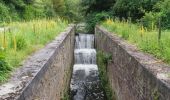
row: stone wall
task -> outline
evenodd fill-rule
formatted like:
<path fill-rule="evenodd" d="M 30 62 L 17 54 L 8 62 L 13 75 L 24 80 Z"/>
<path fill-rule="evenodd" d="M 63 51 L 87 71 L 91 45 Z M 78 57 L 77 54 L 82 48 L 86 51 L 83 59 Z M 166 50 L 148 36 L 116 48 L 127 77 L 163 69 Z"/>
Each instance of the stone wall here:
<path fill-rule="evenodd" d="M 44 48 L 37 52 L 25 61 L 22 67 L 18 69 L 15 72 L 12 79 L 5 85 L 1 86 L 0 88 L 6 92 L 4 87 L 6 86 L 6 90 L 11 89 L 6 93 L 0 91 L 1 94 L 0 99 L 9 100 L 16 100 L 14 99 L 23 100 L 59 100 L 64 96 L 64 92 L 66 92 L 68 88 L 71 75 L 71 70 L 73 63 L 73 57 L 74 43 L 75 27 L 76 26 L 72 25 L 71 26 L 67 28 L 66 32 L 61 33 L 59 37 L 58 35 L 55 40 L 50 43 Z M 9 86 L 13 87 L 9 88 Z"/>
<path fill-rule="evenodd" d="M 140 52 L 135 46 L 129 44 L 124 40 L 114 34 L 109 32 L 100 26 L 96 26 L 95 31 L 95 45 L 98 51 L 103 51 L 104 53 L 111 54 L 112 56 L 112 60 L 108 62 L 107 70 L 109 78 L 110 83 L 113 90 L 116 94 L 117 98 L 117 100 L 170 100 L 170 80 L 169 76 L 170 70 L 170 66 L 167 65 L 151 56 L 151 55 Z"/>

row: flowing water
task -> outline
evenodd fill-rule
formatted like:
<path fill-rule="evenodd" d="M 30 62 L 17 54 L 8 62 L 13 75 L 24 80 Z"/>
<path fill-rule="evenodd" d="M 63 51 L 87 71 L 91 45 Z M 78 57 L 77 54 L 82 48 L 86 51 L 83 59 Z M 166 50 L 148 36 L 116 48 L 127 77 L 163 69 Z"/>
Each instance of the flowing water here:
<path fill-rule="evenodd" d="M 75 42 L 75 46 L 74 55 L 75 65 L 73 66 L 73 70 L 71 82 L 70 86 L 71 94 L 71 100 L 106 100 L 105 97 L 104 92 L 101 86 L 99 78 L 98 66 L 96 64 L 96 51 L 94 48 L 94 35 L 88 34 L 80 34 L 76 36 Z"/>

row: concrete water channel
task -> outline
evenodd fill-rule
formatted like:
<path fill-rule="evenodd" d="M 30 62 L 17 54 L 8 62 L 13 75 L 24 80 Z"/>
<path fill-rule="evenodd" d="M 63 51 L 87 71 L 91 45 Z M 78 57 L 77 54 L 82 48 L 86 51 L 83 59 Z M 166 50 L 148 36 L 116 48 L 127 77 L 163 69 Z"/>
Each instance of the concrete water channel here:
<path fill-rule="evenodd" d="M 79 33 L 75 38 L 75 42 L 74 59 L 74 63 L 72 77 L 70 85 L 71 95 L 71 100 L 106 100 L 104 92 L 102 88 L 101 81 L 100 83 L 99 76 L 98 67 L 96 64 L 96 51 L 94 47 L 94 34 L 83 34 Z"/>
<path fill-rule="evenodd" d="M 95 31 L 95 35 L 89 34 L 79 34 L 75 36 L 75 32 L 76 28 L 75 25 L 70 25 L 67 29 L 54 39 L 51 43 L 47 44 L 44 48 L 32 54 L 29 58 L 24 61 L 20 68 L 16 69 L 11 76 L 7 83 L 0 85 L 0 100 L 104 100 L 110 99 L 108 98 L 108 88 L 104 90 L 99 77 L 99 69 L 102 69 L 101 64 L 96 65 L 96 50 L 102 53 L 111 57 L 104 66 L 106 69 L 106 75 L 110 86 L 109 88 L 114 91 L 109 93 L 116 96 L 116 100 L 170 100 L 170 77 L 168 76 L 170 72 L 170 66 L 164 63 L 149 55 L 139 51 L 135 46 L 128 43 L 124 40 L 115 34 L 108 31 L 100 26 L 96 26 Z M 69 93 L 71 98 L 65 99 L 65 98 Z M 97 64 L 98 62 L 100 57 L 97 55 Z M 107 97 L 106 99 L 105 93 Z"/>

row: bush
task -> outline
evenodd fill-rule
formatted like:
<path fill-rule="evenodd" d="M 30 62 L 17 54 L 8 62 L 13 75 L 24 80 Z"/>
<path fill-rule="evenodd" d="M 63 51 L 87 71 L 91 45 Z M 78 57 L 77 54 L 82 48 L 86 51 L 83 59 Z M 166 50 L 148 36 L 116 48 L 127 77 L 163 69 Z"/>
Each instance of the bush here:
<path fill-rule="evenodd" d="M 9 12 L 9 8 L 8 8 L 2 3 L 0 3 L 0 23 L 4 22 L 5 21 L 9 21 L 10 19 Z"/>
<path fill-rule="evenodd" d="M 46 16 L 50 17 L 54 17 L 56 15 L 54 10 L 52 6 L 46 5 L 45 7 L 45 11 L 44 12 Z"/>
<path fill-rule="evenodd" d="M 94 28 L 97 23 L 101 23 L 99 22 L 102 21 L 107 18 L 108 18 L 110 14 L 108 13 L 111 11 L 109 11 L 114 4 L 115 2 L 115 0 L 82 0 L 81 2 L 82 10 L 86 20 L 85 20 L 87 24 L 86 28 L 88 32 L 94 32 Z"/>
<path fill-rule="evenodd" d="M 0 73 L 4 72 L 8 72 L 12 70 L 11 69 L 6 61 L 5 56 L 5 54 L 3 50 L 1 48 L 0 51 Z"/>
<path fill-rule="evenodd" d="M 117 34 L 123 38 L 128 40 L 129 42 L 134 44 L 135 45 L 141 50 L 147 53 L 153 54 L 153 55 L 159 59 L 163 59 L 161 60 L 164 61 L 168 63 L 170 63 L 170 41 L 169 43 L 170 37 L 169 30 L 164 30 L 162 31 L 161 40 L 158 41 L 158 33 L 157 29 L 151 30 L 152 31 L 147 31 L 147 29 L 136 24 L 134 24 L 127 22 L 121 22 L 118 20 L 107 20 L 101 25 L 103 26 L 111 32 L 115 32 L 113 33 Z"/>
<path fill-rule="evenodd" d="M 94 29 L 95 25 L 108 18 L 109 18 L 109 14 L 106 12 L 103 12 L 99 13 L 95 13 L 89 14 L 86 18 L 86 25 L 87 23 L 86 27 L 87 31 L 93 33 L 94 31 Z"/>
<path fill-rule="evenodd" d="M 11 70 L 9 66 L 5 60 L 5 58 L 4 54 L 0 53 L 0 71 L 2 72 L 6 72 Z"/>
<path fill-rule="evenodd" d="M 169 28 L 170 30 L 170 1 L 168 0 L 162 0 L 164 1 L 159 1 L 155 6 L 153 11 L 151 12 L 155 15 L 153 15 L 156 19 L 156 17 L 160 17 L 161 19 L 161 23 L 163 28 L 165 29 Z M 146 14 L 147 16 L 147 13 Z"/>
<path fill-rule="evenodd" d="M 8 74 L 12 69 L 11 65 L 10 67 L 6 60 L 5 57 L 5 53 L 2 48 L 1 46 L 0 49 L 0 83 L 6 81 L 9 76 L 9 74 Z"/>
<path fill-rule="evenodd" d="M 46 11 L 45 13 L 44 9 L 40 9 L 36 8 L 31 5 L 27 5 L 29 6 L 26 6 L 24 11 L 23 14 L 23 18 L 26 20 L 30 20 L 36 18 L 40 18 L 45 17 Z"/>
<path fill-rule="evenodd" d="M 155 25 L 156 27 L 158 22 L 159 16 L 159 14 L 158 13 L 148 12 L 150 13 L 145 13 L 145 16 L 141 19 L 142 23 L 144 26 L 145 27 L 149 28 L 147 29 L 152 29 L 152 31 L 155 27 Z"/>
<path fill-rule="evenodd" d="M 23 14 L 23 18 L 26 20 L 30 20 L 34 18 L 35 17 L 34 12 L 34 8 L 31 6 L 26 6 Z"/>
<path fill-rule="evenodd" d="M 170 1 L 169 0 L 165 0 L 157 4 L 159 9 L 160 9 L 160 13 L 162 14 L 162 26 L 165 28 L 170 28 Z"/>
<path fill-rule="evenodd" d="M 16 40 L 17 50 L 21 50 L 27 47 L 27 44 L 25 39 L 24 36 L 17 36 Z"/>

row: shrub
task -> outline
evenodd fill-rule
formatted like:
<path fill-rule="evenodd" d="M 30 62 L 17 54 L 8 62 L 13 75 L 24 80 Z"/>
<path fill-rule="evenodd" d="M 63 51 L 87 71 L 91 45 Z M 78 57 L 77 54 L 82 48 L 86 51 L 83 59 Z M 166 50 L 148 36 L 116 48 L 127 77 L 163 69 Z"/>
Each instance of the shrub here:
<path fill-rule="evenodd" d="M 41 8 L 40 6 L 40 8 L 32 6 L 33 5 L 27 5 L 25 8 L 24 12 L 23 13 L 23 18 L 26 20 L 30 20 L 36 18 L 41 18 L 46 17 L 44 16 L 48 13 L 47 12 L 46 13 L 43 7 Z"/>
<path fill-rule="evenodd" d="M 169 30 L 163 30 L 162 33 L 161 39 L 162 40 L 158 41 L 158 33 L 157 29 L 151 30 L 152 31 L 147 31 L 147 28 L 145 28 L 142 26 L 136 25 L 138 24 L 134 24 L 127 22 L 123 22 L 115 20 L 108 20 L 103 23 L 102 22 L 102 27 L 103 26 L 110 31 L 115 33 L 122 37 L 123 38 L 127 40 L 131 43 L 135 44 L 139 49 L 145 52 L 152 54 L 159 59 L 163 59 L 162 60 L 168 63 L 170 63 L 170 51 L 169 53 L 170 48 L 170 44 L 169 40 L 170 40 Z"/>
<path fill-rule="evenodd" d="M 34 12 L 34 8 L 31 6 L 26 6 L 23 14 L 23 18 L 26 20 L 30 20 L 34 18 L 35 17 Z"/>
<path fill-rule="evenodd" d="M 25 39 L 24 36 L 18 35 L 20 36 L 17 36 L 16 40 L 17 50 L 21 50 L 27 47 L 27 44 Z"/>
<path fill-rule="evenodd" d="M 2 3 L 0 3 L 0 23 L 4 22 L 5 21 L 9 21 L 10 19 L 9 12 L 9 8 L 8 8 Z"/>
<path fill-rule="evenodd" d="M 7 63 L 5 59 L 5 56 L 1 51 L 0 56 L 0 72 L 7 72 L 11 70 L 11 69 Z"/>
<path fill-rule="evenodd" d="M 7 72 L 11 71 L 11 69 L 7 62 L 6 61 L 5 56 L 5 52 L 4 52 L 2 47 L 0 47 L 0 73 Z"/>
<path fill-rule="evenodd" d="M 141 19 L 142 23 L 144 26 L 145 27 L 149 28 L 147 29 L 152 29 L 153 30 L 157 24 L 159 18 L 159 14 L 158 13 L 148 12 L 150 13 L 145 13 L 145 16 Z"/>
<path fill-rule="evenodd" d="M 165 28 L 170 28 L 170 1 L 168 0 L 161 0 L 163 1 L 159 1 L 155 6 L 155 11 L 152 12 L 157 13 L 158 13 L 161 18 L 161 23 L 163 27 L 163 28 L 167 29 Z"/>
<path fill-rule="evenodd" d="M 94 32 L 94 28 L 97 23 L 99 23 L 104 20 L 108 18 L 109 18 L 109 14 L 106 12 L 103 12 L 99 13 L 95 13 L 89 14 L 86 18 L 86 25 L 87 23 L 86 28 L 88 32 L 92 32 L 93 33 Z"/>
<path fill-rule="evenodd" d="M 54 19 L 56 20 L 43 19 L 45 20 L 36 20 L 25 22 L 13 22 L 9 24 L 6 23 L 6 26 L 10 27 L 10 31 L 6 31 L 5 42 L 5 47 L 4 44 L 4 34 L 0 34 L 0 48 L 1 49 L 0 54 L 3 50 L 3 54 L 1 54 L 0 55 L 1 56 L 0 61 L 1 65 L 0 70 L 0 83 L 6 81 L 10 74 L 9 71 L 11 70 L 8 70 L 14 68 L 19 67 L 19 66 L 24 59 L 26 59 L 26 57 L 34 52 L 39 49 L 43 47 L 44 45 L 52 40 L 61 32 L 67 27 L 68 23 L 66 20 L 58 18 Z M 2 46 L 4 46 L 4 48 L 1 47 Z M 11 66 L 13 67 L 9 67 L 9 65 Z"/>
<path fill-rule="evenodd" d="M 10 67 L 6 60 L 5 55 L 5 51 L 3 51 L 3 49 L 0 45 L 0 83 L 6 81 L 8 76 L 10 75 L 8 74 L 12 69 L 11 65 Z"/>

